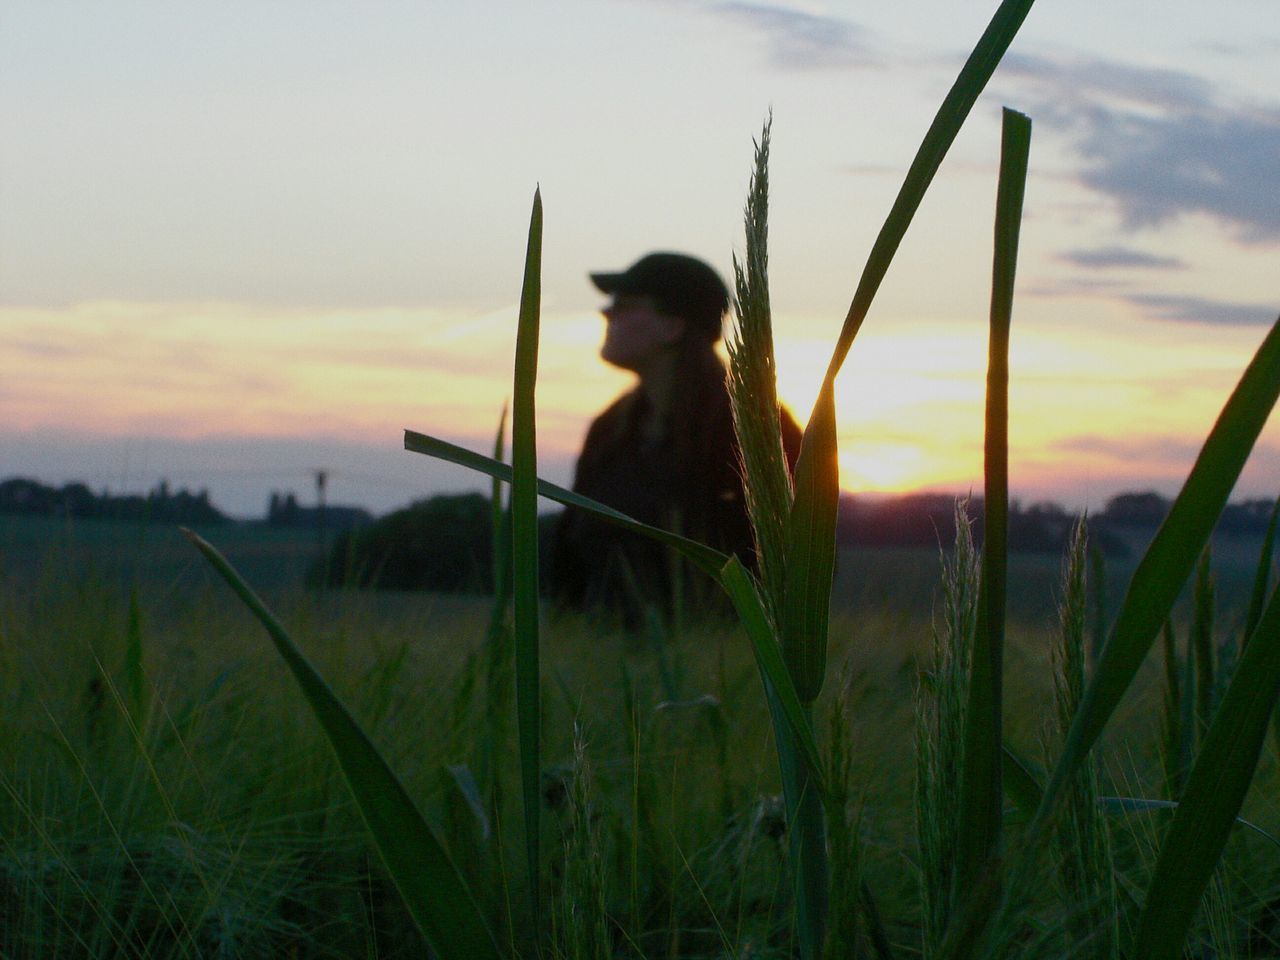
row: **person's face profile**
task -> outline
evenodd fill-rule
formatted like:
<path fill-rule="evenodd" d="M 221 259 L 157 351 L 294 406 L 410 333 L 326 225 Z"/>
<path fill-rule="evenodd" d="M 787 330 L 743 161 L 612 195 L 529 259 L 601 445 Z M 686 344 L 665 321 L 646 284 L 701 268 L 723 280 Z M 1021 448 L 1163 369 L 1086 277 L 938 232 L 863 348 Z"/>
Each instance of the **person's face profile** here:
<path fill-rule="evenodd" d="M 683 319 L 662 312 L 652 297 L 632 294 L 617 294 L 601 312 L 607 321 L 605 339 L 601 349 L 601 357 L 607 362 L 620 368 L 641 372 L 657 357 L 678 342 L 684 334 L 685 323 Z"/>

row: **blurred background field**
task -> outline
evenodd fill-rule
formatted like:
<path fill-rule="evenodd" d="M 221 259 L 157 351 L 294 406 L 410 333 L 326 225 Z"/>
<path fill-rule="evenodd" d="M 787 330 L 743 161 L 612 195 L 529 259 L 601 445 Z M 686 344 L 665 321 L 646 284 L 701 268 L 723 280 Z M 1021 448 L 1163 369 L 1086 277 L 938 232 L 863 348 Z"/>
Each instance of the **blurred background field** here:
<path fill-rule="evenodd" d="M 173 526 L 3 516 L 0 547 L 0 955 L 16 958 L 91 956 L 419 956 L 422 944 L 373 852 L 326 742 L 262 631 Z M 662 635 L 629 637 L 549 612 L 543 635 L 545 877 L 561 943 L 603 942 L 606 956 L 790 956 L 789 901 L 777 773 L 765 703 L 745 637 L 720 622 L 693 622 Z M 264 596 L 373 738 L 445 838 L 504 943 L 522 928 L 523 888 L 509 656 L 502 640 L 486 649 L 491 600 L 482 595 L 306 588 L 304 574 L 320 553 L 315 532 L 234 523 L 204 531 Z M 824 745 L 845 736 L 852 756 L 850 818 L 869 843 L 865 871 L 905 957 L 918 936 L 913 837 L 914 697 L 927 658 L 938 595 L 940 550 L 926 547 L 855 547 L 841 551 L 835 595 L 830 679 L 816 715 Z M 1007 691 L 1008 738 L 1027 757 L 1038 758 L 1052 683 L 1049 659 L 1061 557 L 1043 554 L 1012 556 Z M 1130 695 L 1105 747 L 1114 792 L 1154 795 L 1159 790 L 1160 665 L 1152 662 Z M 1251 834 L 1235 838 L 1224 889 L 1239 944 L 1268 934 L 1275 848 Z M 1227 637 L 1241 619 L 1258 550 L 1255 540 L 1220 537 L 1216 549 L 1219 633 Z M 1275 760 L 1267 751 L 1246 815 L 1268 829 L 1277 827 Z M 1113 610 L 1133 561 L 1108 559 L 1106 598 Z M 1153 830 L 1158 814 L 1129 817 L 1131 860 Z M 611 918 L 595 941 L 572 925 L 594 915 Z"/>
<path fill-rule="evenodd" d="M 35 584 L 45 580 L 98 580 L 123 587 L 178 594 L 214 581 L 207 567 L 174 524 L 0 514 L 0 572 L 10 583 Z M 840 552 L 832 607 L 852 616 L 889 610 L 929 611 L 938 582 L 939 543 L 950 532 L 938 528 L 930 545 L 846 545 Z M 302 589 L 312 568 L 328 556 L 338 535 L 306 526 L 278 526 L 257 522 L 237 522 L 212 525 L 190 524 L 191 528 L 213 542 L 259 592 L 282 597 Z M 1051 617 L 1055 610 L 1054 589 L 1060 573 L 1060 551 L 1014 552 L 1009 614 L 1016 620 L 1029 621 Z M 1213 568 L 1223 602 L 1241 607 L 1246 603 L 1262 540 L 1260 529 L 1218 533 L 1213 540 Z M 1120 543 L 1122 555 L 1106 556 L 1106 598 L 1114 605 L 1154 531 L 1154 526 L 1110 527 L 1107 536 Z M 420 607 L 468 605 L 466 600 L 445 601 L 440 594 L 419 596 Z M 379 591 L 377 595 L 392 606 L 394 591 Z M 488 610 L 484 600 L 476 600 L 477 607 Z M 555 524 L 543 523 L 544 532 Z"/>

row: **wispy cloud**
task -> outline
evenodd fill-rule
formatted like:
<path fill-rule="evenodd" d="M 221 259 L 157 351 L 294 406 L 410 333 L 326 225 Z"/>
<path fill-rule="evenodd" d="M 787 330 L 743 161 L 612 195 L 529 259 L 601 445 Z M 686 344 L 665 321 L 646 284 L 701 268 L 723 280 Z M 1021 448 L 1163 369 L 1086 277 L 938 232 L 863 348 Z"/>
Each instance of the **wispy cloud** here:
<path fill-rule="evenodd" d="M 1120 246 L 1106 246 L 1097 248 L 1062 251 L 1057 258 L 1074 266 L 1090 269 L 1127 269 L 1182 270 L 1186 268 L 1186 263 L 1179 258 L 1155 255 L 1132 248 Z"/>
<path fill-rule="evenodd" d="M 1268 62 L 1280 55 L 1280 39 L 1256 36 L 1240 42 L 1230 43 L 1218 41 L 1199 44 L 1200 49 L 1225 57 L 1233 58 L 1251 68 L 1260 63 Z"/>
<path fill-rule="evenodd" d="M 1133 435 L 1121 437 L 1098 434 L 1082 434 L 1065 437 L 1049 446 L 1050 460 L 1061 457 L 1075 462 L 1088 461 L 1095 478 L 1114 477 L 1130 489 L 1156 488 L 1171 496 L 1176 493 L 1201 450 L 1202 441 L 1197 438 L 1160 432 L 1149 436 Z M 1274 478 L 1280 458 L 1280 446 L 1265 434 L 1255 446 L 1233 496 L 1235 500 L 1274 496 Z"/>
<path fill-rule="evenodd" d="M 1060 120 L 1077 114 L 1080 109 L 1103 103 L 1176 111 L 1206 108 L 1213 104 L 1213 86 L 1203 78 L 1181 70 L 1156 67 L 1141 67 L 1095 57 L 1064 57 L 1011 52 L 1002 60 L 1001 71 L 1004 76 L 1032 82 L 1045 91 L 1051 90 L 1055 95 L 1052 101 L 1036 106 L 1037 117 L 1052 116 Z"/>
<path fill-rule="evenodd" d="M 1081 141 L 1079 149 L 1090 165 L 1080 178 L 1084 184 L 1118 201 L 1126 224 L 1132 227 L 1157 225 L 1184 214 L 1204 213 L 1225 223 L 1246 243 L 1280 242 L 1280 194 L 1273 186 L 1280 164 L 1280 111 L 1235 116 L 1191 113 L 1151 118 L 1100 111 L 1091 119 L 1091 128 Z"/>
<path fill-rule="evenodd" d="M 1171 435 L 1142 437 L 1138 436 L 1120 437 L 1096 434 L 1081 434 L 1062 438 L 1048 447 L 1055 452 L 1104 458 L 1125 462 L 1164 462 L 1172 465 L 1190 463 L 1200 451 L 1200 443 L 1193 438 Z"/>
<path fill-rule="evenodd" d="M 1280 106 L 1230 101 L 1204 76 L 1176 68 L 1137 66 L 1103 58 L 1011 52 L 1002 63 L 998 83 L 1011 83 L 1036 120 L 1063 137 L 1074 167 L 1069 178 L 1113 202 L 1126 231 L 1161 225 L 1188 215 L 1205 215 L 1223 224 L 1237 240 L 1249 244 L 1280 243 L 1280 190 L 1270 189 L 1280 171 Z M 900 53 L 891 56 L 868 30 L 847 19 L 797 10 L 785 5 L 730 0 L 697 6 L 699 10 L 744 28 L 766 45 L 772 65 L 791 70 L 862 68 L 903 61 Z M 1173 264 L 1134 261 L 1114 265 L 1173 269 Z"/>
<path fill-rule="evenodd" d="M 56 359 L 81 356 L 92 348 L 82 345 L 50 342 L 35 336 L 11 336 L 0 338 L 0 355 L 7 353 L 17 356 L 35 359 Z"/>
<path fill-rule="evenodd" d="M 1092 298 L 1112 298 L 1132 291 L 1133 285 L 1129 278 L 1117 275 L 1101 276 L 1091 274 L 1068 276 L 1031 284 L 1022 290 L 1024 295 L 1048 299 L 1077 297 Z"/>
<path fill-rule="evenodd" d="M 1038 99 L 1031 111 L 1063 136 L 1083 165 L 1075 177 L 1081 184 L 1111 199 L 1117 206 L 1124 226 L 1129 229 L 1156 226 L 1190 214 L 1205 214 L 1223 224 L 1242 242 L 1256 244 L 1280 242 L 1280 192 L 1272 188 L 1280 167 L 1280 108 L 1227 102 L 1203 78 L 1172 69 L 1131 67 L 1104 60 L 1019 55 L 1010 58 L 1005 69 Z"/>
<path fill-rule="evenodd" d="M 1141 309 L 1148 318 L 1183 323 L 1202 323 L 1214 325 L 1245 326 L 1270 324 L 1275 321 L 1280 304 L 1260 304 L 1240 303 L 1200 297 L 1144 293 L 1121 294 L 1120 298 Z"/>
<path fill-rule="evenodd" d="M 878 64 L 880 59 L 861 27 L 845 19 L 800 11 L 785 6 L 739 2 L 713 3 L 705 9 L 711 13 L 751 31 L 766 43 L 770 60 L 776 66 L 786 69 L 810 69 L 864 67 Z"/>
<path fill-rule="evenodd" d="M 1270 325 L 1280 311 L 1280 302 L 1245 302 L 1188 295 L 1160 293 L 1137 289 L 1126 280 L 1077 276 L 1033 287 L 1025 291 L 1027 295 L 1045 298 L 1078 297 L 1106 299 L 1131 305 L 1146 319 L 1180 323 L 1240 327 Z"/>

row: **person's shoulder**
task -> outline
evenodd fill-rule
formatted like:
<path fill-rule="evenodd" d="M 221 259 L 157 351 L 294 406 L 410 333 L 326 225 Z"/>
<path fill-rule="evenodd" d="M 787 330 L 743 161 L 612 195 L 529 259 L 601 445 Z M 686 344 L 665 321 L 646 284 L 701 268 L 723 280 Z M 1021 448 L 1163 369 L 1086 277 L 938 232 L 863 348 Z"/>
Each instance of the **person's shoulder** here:
<path fill-rule="evenodd" d="M 620 394 L 602 411 L 591 422 L 589 432 L 625 419 L 636 402 L 639 394 L 638 387 Z"/>
<path fill-rule="evenodd" d="M 597 449 L 602 445 L 608 445 L 616 441 L 626 430 L 630 415 L 639 395 L 638 387 L 622 394 L 616 398 L 590 422 L 583 445 L 584 452 Z"/>

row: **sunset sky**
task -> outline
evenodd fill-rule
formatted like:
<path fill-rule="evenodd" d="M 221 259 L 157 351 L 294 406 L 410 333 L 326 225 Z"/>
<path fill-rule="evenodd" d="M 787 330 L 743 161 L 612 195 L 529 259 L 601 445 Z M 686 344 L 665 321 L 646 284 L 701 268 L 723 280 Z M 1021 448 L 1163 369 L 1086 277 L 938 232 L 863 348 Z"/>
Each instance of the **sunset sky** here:
<path fill-rule="evenodd" d="M 544 476 L 565 484 L 588 420 L 630 381 L 598 360 L 602 301 L 586 272 L 621 268 L 652 248 L 688 250 L 730 274 L 754 139 L 773 110 L 771 279 L 782 400 L 805 419 L 870 246 L 932 115 L 997 4 L 988 0 L 907 0 L 893 4 L 599 0 L 555 3 L 338 2 L 88 3 L 6 0 L 0 4 L 0 474 L 135 492 L 157 483 L 209 489 L 215 504 L 237 516 L 261 515 L 272 489 L 312 496 L 311 470 L 330 469 L 330 500 L 386 510 L 431 493 L 479 487 L 474 476 L 401 450 L 404 427 L 487 449 L 508 395 L 525 236 L 535 185 L 546 204 L 538 449 Z M 1039 0 L 927 196 L 840 377 L 841 482 L 849 491 L 980 488 L 982 400 L 1000 106 L 1022 110 L 1035 122 L 1012 335 L 1011 467 L 1014 496 L 1097 507 L 1122 488 L 1176 492 L 1217 412 L 1280 307 L 1280 11 L 1274 1 Z M 1272 418 L 1237 495 L 1280 494 L 1280 418 Z"/>

